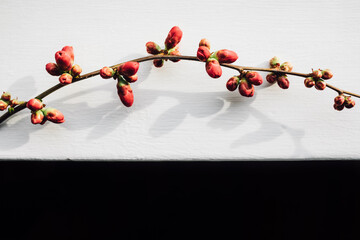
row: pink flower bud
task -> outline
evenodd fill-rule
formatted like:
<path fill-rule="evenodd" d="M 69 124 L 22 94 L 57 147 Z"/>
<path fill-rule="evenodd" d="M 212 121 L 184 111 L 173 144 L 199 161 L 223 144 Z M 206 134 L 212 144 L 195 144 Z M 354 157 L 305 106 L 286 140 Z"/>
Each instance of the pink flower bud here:
<path fill-rule="evenodd" d="M 284 76 L 279 76 L 277 80 L 277 82 L 280 88 L 284 89 L 288 89 L 289 87 L 289 79 L 288 81 L 287 76 L 286 76 L 282 75 Z"/>
<path fill-rule="evenodd" d="M 64 116 L 59 110 L 52 108 L 46 108 L 42 110 L 46 119 L 54 123 L 63 123 L 65 121 Z"/>
<path fill-rule="evenodd" d="M 73 66 L 71 70 L 71 75 L 75 77 L 81 74 L 82 70 L 82 68 L 77 64 L 73 65 Z"/>
<path fill-rule="evenodd" d="M 42 102 L 41 101 L 41 100 L 34 98 L 35 99 L 31 99 L 27 102 L 26 107 L 30 109 L 32 111 L 36 111 L 41 110 L 44 106 Z"/>
<path fill-rule="evenodd" d="M 323 70 L 322 73 L 322 78 L 326 80 L 329 79 L 331 79 L 333 76 L 333 74 L 331 70 L 327 69 L 325 70 Z"/>
<path fill-rule="evenodd" d="M 59 76 L 61 75 L 63 71 L 60 69 L 59 68 L 55 63 L 49 63 L 47 64 L 46 65 L 46 70 L 50 75 L 55 76 Z"/>
<path fill-rule="evenodd" d="M 59 82 L 64 85 L 72 83 L 72 81 L 73 77 L 68 73 L 63 73 L 59 78 Z"/>
<path fill-rule="evenodd" d="M 176 49 L 170 52 L 169 55 L 180 56 L 181 55 L 178 49 L 176 47 Z M 181 60 L 179 59 L 170 59 L 170 61 L 174 62 L 178 62 Z"/>
<path fill-rule="evenodd" d="M 292 64 L 288 62 L 283 62 L 285 63 L 281 64 L 280 68 L 281 70 L 291 72 L 293 68 Z"/>
<path fill-rule="evenodd" d="M 351 108 L 355 106 L 355 101 L 352 99 L 351 98 L 349 95 L 348 98 L 347 96 L 344 104 L 346 108 Z"/>
<path fill-rule="evenodd" d="M 206 67 L 205 65 L 206 71 L 210 77 L 214 78 L 218 78 L 222 75 L 222 71 L 221 67 L 219 63 L 216 59 L 212 59 L 212 60 L 206 62 Z"/>
<path fill-rule="evenodd" d="M 72 60 L 70 56 L 67 52 L 63 51 L 59 51 L 55 53 L 55 58 L 57 65 L 61 70 L 66 71 L 70 70 L 72 66 L 73 61 Z"/>
<path fill-rule="evenodd" d="M 8 92 L 3 92 L 3 94 L 1 96 L 1 100 L 8 101 L 10 101 L 11 97 L 11 94 Z"/>
<path fill-rule="evenodd" d="M 274 73 L 270 73 L 266 76 L 266 80 L 270 83 L 275 83 L 273 82 L 277 81 L 277 75 Z"/>
<path fill-rule="evenodd" d="M 168 50 L 175 47 L 181 40 L 183 34 L 181 30 L 178 26 L 174 26 L 169 32 L 167 37 L 165 41 L 165 45 L 167 50 Z"/>
<path fill-rule="evenodd" d="M 100 76 L 105 79 L 108 79 L 113 77 L 115 73 L 115 71 L 111 68 L 107 67 L 103 67 L 100 71 Z"/>
<path fill-rule="evenodd" d="M 343 95 L 339 95 L 334 98 L 334 103 L 337 105 L 343 105 L 345 101 L 345 97 Z"/>
<path fill-rule="evenodd" d="M 312 77 L 316 80 L 320 79 L 322 76 L 322 72 L 319 68 L 318 70 L 313 70 L 312 75 Z"/>
<path fill-rule="evenodd" d="M 146 49 L 149 54 L 151 54 L 155 55 L 160 53 L 161 51 L 161 49 L 159 45 L 158 45 L 154 42 L 147 42 L 146 45 Z"/>
<path fill-rule="evenodd" d="M 254 94 L 254 86 L 250 83 L 247 82 L 245 78 L 241 79 L 239 87 L 239 91 L 242 96 L 248 97 L 252 97 Z"/>
<path fill-rule="evenodd" d="M 70 57 L 71 57 L 72 63 L 73 65 L 74 59 L 74 54 L 73 47 L 71 46 L 66 46 L 62 48 L 62 52 L 63 51 L 67 52 Z"/>
<path fill-rule="evenodd" d="M 204 61 L 204 62 L 209 58 L 211 54 L 209 48 L 208 48 L 205 46 L 200 46 L 197 51 L 197 57 L 200 61 Z"/>
<path fill-rule="evenodd" d="M 339 105 L 335 103 L 333 106 L 335 110 L 336 110 L 340 111 L 344 109 L 344 104 Z"/>
<path fill-rule="evenodd" d="M 121 64 L 118 68 L 118 73 L 125 76 L 131 76 L 137 73 L 137 72 L 139 68 L 139 63 L 137 62 L 128 62 Z"/>
<path fill-rule="evenodd" d="M 326 83 L 322 80 L 317 80 L 315 84 L 315 88 L 318 90 L 324 90 L 326 87 Z"/>
<path fill-rule="evenodd" d="M 249 83 L 250 83 L 257 86 L 261 85 L 263 83 L 263 79 L 261 75 L 257 72 L 253 72 L 249 71 L 250 72 L 247 72 L 246 76 L 245 76 Z"/>
<path fill-rule="evenodd" d="M 227 81 L 226 86 L 229 91 L 235 91 L 239 84 L 240 79 L 239 78 L 238 76 L 234 76 L 232 77 Z"/>
<path fill-rule="evenodd" d="M 7 109 L 8 105 L 8 103 L 2 100 L 0 100 L 0 111 L 2 111 L 6 109 Z"/>
<path fill-rule="evenodd" d="M 238 55 L 233 51 L 225 49 L 224 49 L 216 52 L 216 56 L 218 59 L 219 63 L 231 63 L 235 62 L 238 58 Z"/>
<path fill-rule="evenodd" d="M 44 117 L 44 113 L 40 110 L 37 111 L 32 113 L 31 116 L 31 122 L 34 124 L 40 124 L 44 122 L 44 120 L 47 120 Z"/>
<path fill-rule="evenodd" d="M 315 79 L 314 81 L 313 77 L 307 77 L 304 81 L 304 85 L 308 88 L 310 88 L 314 86 L 315 84 Z"/>
<path fill-rule="evenodd" d="M 125 78 L 127 82 L 132 83 L 137 81 L 138 79 L 138 78 L 137 74 L 135 74 L 131 76 L 124 76 L 124 78 Z"/>
<path fill-rule="evenodd" d="M 133 92 L 129 84 L 125 84 L 121 81 L 119 81 L 117 85 L 117 89 L 118 95 L 122 103 L 127 107 L 133 106 L 132 105 L 134 101 L 134 97 Z"/>
<path fill-rule="evenodd" d="M 278 57 L 274 56 L 271 60 L 270 58 L 269 64 L 270 62 L 270 67 L 273 68 L 279 68 L 280 66 L 280 61 Z"/>
<path fill-rule="evenodd" d="M 162 67 L 164 63 L 164 60 L 162 59 L 154 59 L 153 62 L 154 66 L 158 68 Z"/>
<path fill-rule="evenodd" d="M 199 43 L 199 47 L 203 46 L 209 49 L 210 51 L 210 42 L 206 39 L 201 39 L 201 41 Z"/>

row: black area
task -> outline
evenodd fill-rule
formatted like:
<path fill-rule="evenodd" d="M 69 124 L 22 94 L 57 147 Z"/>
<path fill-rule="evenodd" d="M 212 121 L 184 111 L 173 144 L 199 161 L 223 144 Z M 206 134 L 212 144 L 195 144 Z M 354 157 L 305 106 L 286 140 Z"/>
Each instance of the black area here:
<path fill-rule="evenodd" d="M 205 239 L 299 239 L 360 239 L 360 161 L 261 162 L 94 162 L 16 162 L 6 161 L 0 163 L 0 239 L 52 239 Z"/>

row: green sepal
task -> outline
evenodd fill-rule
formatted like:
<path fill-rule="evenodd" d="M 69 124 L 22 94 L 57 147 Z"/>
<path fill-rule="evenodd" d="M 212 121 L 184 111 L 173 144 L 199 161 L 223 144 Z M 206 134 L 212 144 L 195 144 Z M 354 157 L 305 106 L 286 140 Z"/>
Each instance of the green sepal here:
<path fill-rule="evenodd" d="M 9 107 L 8 110 L 9 114 L 15 113 L 14 112 L 14 108 L 13 107 Z"/>
<path fill-rule="evenodd" d="M 129 85 L 129 81 L 128 83 L 122 75 L 118 75 L 118 81 L 117 86 L 120 87 L 124 86 L 125 85 Z"/>

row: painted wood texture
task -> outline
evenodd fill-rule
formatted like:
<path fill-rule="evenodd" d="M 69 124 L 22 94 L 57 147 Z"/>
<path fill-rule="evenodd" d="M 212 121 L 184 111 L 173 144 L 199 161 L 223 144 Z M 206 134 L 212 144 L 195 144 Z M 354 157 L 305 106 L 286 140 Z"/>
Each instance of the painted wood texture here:
<path fill-rule="evenodd" d="M 68 86 L 45 98 L 43 102 L 64 112 L 66 123 L 59 125 L 48 123 L 43 126 L 33 126 L 30 122 L 30 111 L 26 109 L 0 126 L 0 155 L 2 159 L 45 159 L 164 160 L 174 159 L 185 160 L 299 159 L 351 159 L 360 157 L 360 109 L 360 100 L 353 110 L 333 111 L 333 98 L 338 94 L 328 89 L 321 91 L 304 87 L 302 78 L 290 77 L 290 87 L 287 91 L 265 82 L 261 87 L 257 87 L 254 98 L 244 98 L 237 92 L 228 92 L 225 87 L 226 80 L 237 73 L 225 68 L 221 79 L 212 79 L 206 74 L 203 63 L 182 61 L 175 63 L 167 61 L 162 69 L 155 69 L 150 62 L 142 63 L 139 70 L 139 80 L 132 85 L 136 97 L 132 108 L 123 107 L 116 94 L 115 81 L 96 77 Z M 171 26 L 178 25 L 184 33 L 180 48 L 183 55 L 195 55 L 199 40 L 205 37 L 210 40 L 213 50 L 227 48 L 235 51 L 239 54 L 238 65 L 266 67 L 270 58 L 276 55 L 283 61 L 290 61 L 297 72 L 310 72 L 312 68 L 331 68 L 335 75 L 330 82 L 338 87 L 360 93 L 359 69 L 360 63 L 360 1 L 285 1 L 281 0 L 265 1 L 181 1 L 173 2 L 156 0 L 150 1 L 10 1 L 1 0 L 0 5 L 0 90 L 9 91 L 21 100 L 27 100 L 59 82 L 56 77 L 49 76 L 45 70 L 45 64 L 54 61 L 54 53 L 66 45 L 72 45 L 75 50 L 75 63 L 79 64 L 85 73 L 137 57 L 146 56 L 145 45 L 146 41 L 154 41 L 162 45 Z"/>

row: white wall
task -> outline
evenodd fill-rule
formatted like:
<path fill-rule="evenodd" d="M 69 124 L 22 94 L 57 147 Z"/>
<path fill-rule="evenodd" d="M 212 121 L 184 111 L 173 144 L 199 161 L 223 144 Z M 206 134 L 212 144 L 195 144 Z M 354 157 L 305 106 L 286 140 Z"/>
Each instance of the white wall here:
<path fill-rule="evenodd" d="M 157 70 L 149 62 L 140 64 L 139 81 L 132 85 L 135 95 L 135 102 L 132 108 L 125 108 L 120 102 L 116 93 L 115 82 L 98 77 L 68 86 L 44 99 L 45 104 L 63 111 L 67 122 L 60 125 L 48 123 L 43 126 L 30 124 L 30 111 L 26 109 L 12 117 L 0 126 L 0 159 L 115 159 L 119 160 L 184 159 L 208 160 L 219 159 L 298 159 L 339 158 L 346 159 L 359 158 L 360 100 L 354 109 L 338 112 L 333 109 L 333 98 L 338 94 L 328 89 L 322 92 L 304 87 L 302 78 L 290 77 L 291 84 L 289 90 L 282 90 L 276 85 L 271 86 L 266 82 L 256 89 L 255 97 L 248 99 L 225 89 L 225 82 L 236 72 L 226 69 L 220 79 L 211 79 L 205 72 L 203 63 L 182 61 L 178 63 L 167 62 L 163 68 Z M 235 51 L 239 54 L 238 65 L 266 67 L 270 58 L 275 55 L 294 64 L 294 71 L 308 73 L 313 68 L 331 68 L 336 76 L 329 82 L 338 87 L 360 93 L 359 67 L 360 63 L 360 2 L 355 0 L 338 1 L 287 1 L 283 0 L 263 1 L 159 1 L 27 1 L 1 0 L 0 5 L 0 90 L 9 92 L 23 100 L 27 100 L 57 83 L 57 78 L 47 74 L 44 68 L 46 62 L 54 62 L 54 53 L 66 45 L 72 45 L 75 50 L 75 63 L 79 64 L 85 73 L 141 56 L 146 56 L 145 43 L 152 40 L 162 45 L 171 26 L 178 25 L 184 32 L 180 50 L 185 55 L 196 55 L 198 41 L 206 36 L 211 42 L 213 50 L 227 48 Z"/>

